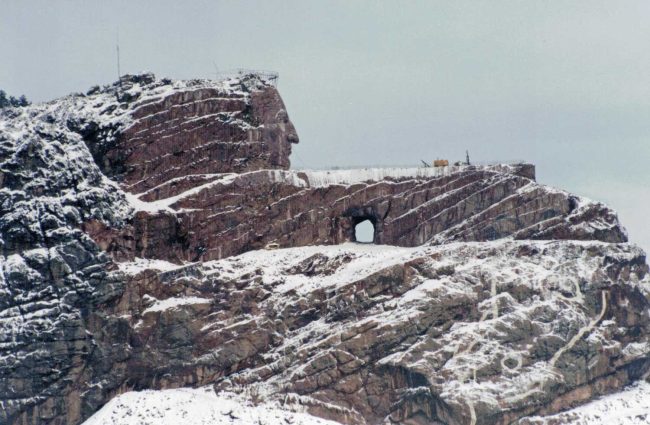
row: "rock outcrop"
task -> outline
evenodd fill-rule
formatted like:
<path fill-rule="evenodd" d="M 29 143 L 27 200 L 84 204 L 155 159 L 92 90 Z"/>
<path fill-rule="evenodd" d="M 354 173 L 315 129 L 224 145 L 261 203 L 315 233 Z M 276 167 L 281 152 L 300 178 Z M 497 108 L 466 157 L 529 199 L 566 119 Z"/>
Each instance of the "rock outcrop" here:
<path fill-rule="evenodd" d="M 206 386 L 252 403 L 273 403 L 278 409 L 302 411 L 342 423 L 390 423 L 505 424 L 563 410 L 647 376 L 650 365 L 648 280 L 645 254 L 630 243 L 614 212 L 603 205 L 536 183 L 532 164 L 434 169 L 289 171 L 291 144 L 299 141 L 275 87 L 254 74 L 222 82 L 157 80 L 149 74 L 125 77 L 119 83 L 43 104 L 0 112 L 0 423 L 79 424 L 116 395 L 132 390 Z M 354 240 L 354 224 L 367 219 L 374 224 L 376 245 L 340 244 Z M 287 250 L 261 250 L 272 242 Z"/>
<path fill-rule="evenodd" d="M 511 236 L 517 239 L 570 239 L 621 242 L 628 240 L 615 214 L 605 206 L 535 183 L 533 166 L 523 164 L 505 167 L 465 167 L 437 177 L 434 169 L 396 170 L 379 179 L 372 177 L 374 170 L 315 172 L 269 170 L 214 177 L 188 190 L 186 185 L 179 190 L 164 185 L 139 196 L 139 208 L 128 234 L 134 244 L 132 252 L 118 252 L 125 257 L 160 258 L 174 262 L 220 259 L 276 243 L 281 247 L 334 244 L 355 240 L 355 225 L 364 220 L 370 220 L 375 228 L 374 243 L 402 246 L 416 246 L 428 243 L 444 243 L 452 241 L 486 241 Z M 94 239 L 111 251 L 110 246 L 124 246 L 113 241 L 123 235 L 110 235 L 107 240 L 100 235 Z"/>
<path fill-rule="evenodd" d="M 262 169 L 288 169 L 292 143 L 298 143 L 298 137 L 275 87 L 251 74 L 222 84 L 199 80 L 181 83 L 168 80 L 156 80 L 152 74 L 139 76 L 127 76 L 108 91 L 116 95 L 119 104 L 104 105 L 106 90 L 90 91 L 88 103 L 94 108 L 104 108 L 99 115 L 116 108 L 125 108 L 122 128 L 112 126 L 113 134 L 109 141 L 105 136 L 107 131 L 101 116 L 96 120 L 85 118 L 71 124 L 82 134 L 98 164 L 106 175 L 119 182 L 124 189 L 132 193 L 141 193 L 165 183 L 169 184 L 179 177 L 233 172 L 238 173 Z M 93 100 L 99 96 L 99 103 Z"/>
<path fill-rule="evenodd" d="M 89 332 L 88 314 L 99 310 L 101 305 L 123 292 L 124 280 L 109 272 L 114 266 L 111 260 L 79 227 L 86 221 L 98 221 L 111 228 L 124 227 L 132 212 L 124 194 L 99 171 L 80 136 L 64 127 L 68 111 L 74 105 L 81 107 L 73 98 L 69 104 L 55 103 L 29 108 L 0 111 L 0 245 L 2 250 L 0 261 L 0 423 L 77 423 L 89 414 L 86 400 L 94 397 L 92 387 L 83 385 L 84 396 L 74 386 L 79 382 L 87 382 L 92 369 L 101 369 L 108 373 L 119 352 L 97 350 L 97 335 Z M 95 403 L 105 401 L 102 394 Z"/>
<path fill-rule="evenodd" d="M 156 263 L 141 263 L 140 269 L 132 267 L 125 294 L 108 309 L 110 320 L 119 321 L 131 344 L 126 374 L 134 388 L 164 388 L 215 384 L 215 391 L 257 394 L 260 399 L 284 404 L 287 409 L 305 407 L 311 414 L 348 424 L 383 423 L 386 417 L 397 423 L 508 424 L 528 415 L 557 411 L 619 388 L 649 373 L 650 332 L 647 269 L 643 252 L 627 245 L 596 242 L 501 241 L 479 244 L 451 244 L 438 247 L 405 248 L 347 245 L 253 252 L 229 259 L 153 272 Z"/>

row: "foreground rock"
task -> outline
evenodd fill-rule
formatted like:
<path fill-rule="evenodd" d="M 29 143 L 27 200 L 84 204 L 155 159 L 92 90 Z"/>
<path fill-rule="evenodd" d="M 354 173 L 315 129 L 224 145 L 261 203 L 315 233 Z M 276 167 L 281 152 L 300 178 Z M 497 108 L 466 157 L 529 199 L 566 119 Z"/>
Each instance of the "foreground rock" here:
<path fill-rule="evenodd" d="M 125 271 L 131 274 L 125 293 L 108 307 L 107 322 L 122 328 L 131 353 L 122 366 L 132 388 L 163 388 L 214 384 L 217 393 L 255 394 L 257 402 L 279 403 L 286 408 L 349 424 L 407 423 L 506 424 L 533 414 L 550 414 L 615 390 L 647 375 L 650 365 L 648 281 L 643 252 L 629 245 L 594 242 L 504 242 L 457 244 L 425 248 L 380 247 L 354 244 L 254 252 L 221 261 L 173 268 L 157 273 L 146 269 L 160 267 L 161 263 L 138 263 Z"/>
<path fill-rule="evenodd" d="M 97 221 L 114 228 L 125 226 L 132 210 L 122 192 L 100 172 L 79 135 L 62 127 L 70 108 L 57 102 L 36 107 L 0 111 L 0 291 L 0 423 L 75 423 L 89 414 L 85 399 L 92 398 L 98 391 L 85 387 L 83 396 L 75 390 L 75 382 L 85 382 L 96 369 L 108 371 L 120 352 L 96 351 L 96 337 L 88 331 L 87 315 L 123 291 L 124 280 L 111 275 L 112 261 L 79 227 L 86 221 Z M 101 395 L 96 401 L 104 402 Z"/>

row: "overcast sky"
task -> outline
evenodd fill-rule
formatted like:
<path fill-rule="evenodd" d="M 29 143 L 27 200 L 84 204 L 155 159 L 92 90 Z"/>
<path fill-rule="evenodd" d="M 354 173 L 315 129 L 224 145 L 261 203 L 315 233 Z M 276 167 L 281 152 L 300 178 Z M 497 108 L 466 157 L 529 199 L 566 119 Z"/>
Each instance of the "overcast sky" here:
<path fill-rule="evenodd" d="M 650 248 L 650 1 L 412 1 L 406 2 L 318 1 L 58 1 L 0 0 L 0 87 L 12 95 L 26 94 L 33 101 L 42 101 L 117 80 L 115 42 L 119 30 L 122 73 L 150 70 L 161 76 L 176 78 L 212 77 L 216 71 L 240 67 L 279 71 L 279 88 L 301 139 L 292 156 L 293 167 L 415 164 L 436 157 L 462 159 L 466 148 L 474 161 L 521 159 L 536 163 L 539 181 L 608 203 L 617 210 L 633 241 Z"/>

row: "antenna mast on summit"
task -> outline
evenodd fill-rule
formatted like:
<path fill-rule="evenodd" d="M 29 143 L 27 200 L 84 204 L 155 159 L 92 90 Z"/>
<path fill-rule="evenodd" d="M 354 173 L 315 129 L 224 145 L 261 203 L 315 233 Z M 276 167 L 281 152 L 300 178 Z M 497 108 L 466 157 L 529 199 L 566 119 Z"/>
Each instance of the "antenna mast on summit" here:
<path fill-rule="evenodd" d="M 116 46 L 117 60 L 117 65 L 118 77 L 118 81 L 119 81 L 121 76 L 120 65 L 120 58 L 119 39 L 119 31 L 118 29 L 117 36 Z"/>
<path fill-rule="evenodd" d="M 117 31 L 116 49 L 117 59 L 118 84 L 118 98 L 119 96 L 119 90 L 121 87 L 121 80 L 120 59 L 119 38 L 119 28 Z"/>
<path fill-rule="evenodd" d="M 215 80 L 219 80 L 219 72 L 216 62 L 213 61 L 213 63 L 215 74 Z"/>

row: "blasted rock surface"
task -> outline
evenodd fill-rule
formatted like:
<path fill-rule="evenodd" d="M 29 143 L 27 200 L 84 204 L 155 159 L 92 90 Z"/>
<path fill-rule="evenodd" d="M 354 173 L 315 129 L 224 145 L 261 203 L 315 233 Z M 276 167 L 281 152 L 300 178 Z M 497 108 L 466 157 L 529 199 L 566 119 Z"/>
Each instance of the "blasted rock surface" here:
<path fill-rule="evenodd" d="M 126 190 L 133 193 L 140 193 L 177 177 L 185 175 L 251 171 L 261 169 L 288 169 L 292 143 L 298 143 L 297 134 L 275 87 L 251 75 L 222 85 L 198 80 L 177 88 L 168 80 L 157 80 L 151 75 L 124 78 L 117 90 L 120 100 L 126 100 L 129 122 L 109 144 L 100 132 L 87 130 L 84 135 L 87 143 L 105 174 L 121 183 Z M 160 93 L 151 97 L 152 88 L 158 88 Z"/>
<path fill-rule="evenodd" d="M 186 185 L 166 184 L 143 194 L 128 239 L 135 241 L 130 250 L 114 254 L 123 257 L 159 258 L 175 262 L 219 259 L 276 243 L 282 247 L 340 243 L 355 240 L 355 225 L 366 219 L 374 223 L 374 243 L 401 246 L 416 246 L 428 243 L 438 244 L 453 241 L 490 241 L 510 236 L 516 239 L 568 239 L 624 242 L 627 237 L 615 214 L 608 207 L 535 183 L 533 165 L 522 164 L 513 166 L 463 167 L 437 176 L 432 168 L 396 170 L 393 176 L 379 177 L 371 175 L 382 170 L 360 170 L 342 181 L 341 172 L 256 171 L 243 174 L 214 176 L 207 180 L 195 181 L 192 190 Z M 108 247 L 120 235 L 99 236 L 94 238 Z"/>

